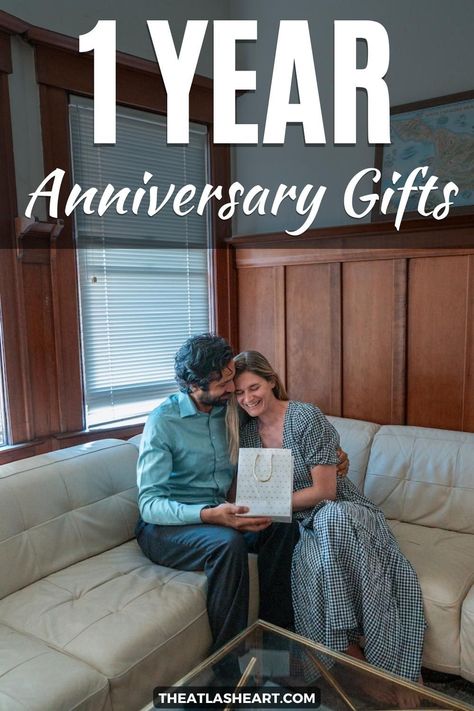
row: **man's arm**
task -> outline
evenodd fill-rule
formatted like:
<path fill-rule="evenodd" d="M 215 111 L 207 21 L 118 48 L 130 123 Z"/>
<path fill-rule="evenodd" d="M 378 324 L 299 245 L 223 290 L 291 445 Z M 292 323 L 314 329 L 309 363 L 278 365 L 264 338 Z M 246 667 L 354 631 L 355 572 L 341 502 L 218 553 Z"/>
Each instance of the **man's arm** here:
<path fill-rule="evenodd" d="M 271 519 L 266 517 L 243 517 L 238 515 L 248 512 L 248 508 L 227 503 L 209 507 L 204 503 L 194 504 L 181 503 L 168 497 L 170 475 L 173 470 L 173 458 L 166 426 L 159 418 L 149 418 L 145 427 L 141 443 L 137 469 L 138 503 L 142 519 L 148 523 L 164 525 L 181 525 L 205 523 L 230 527 L 243 531 L 259 531 L 271 525 Z"/>
<path fill-rule="evenodd" d="M 148 419 L 143 433 L 137 467 L 138 503 L 142 518 L 145 522 L 163 525 L 181 525 L 201 523 L 200 513 L 205 504 L 184 504 L 168 498 L 166 492 L 173 465 L 171 450 L 166 442 L 166 433 L 159 420 Z"/>

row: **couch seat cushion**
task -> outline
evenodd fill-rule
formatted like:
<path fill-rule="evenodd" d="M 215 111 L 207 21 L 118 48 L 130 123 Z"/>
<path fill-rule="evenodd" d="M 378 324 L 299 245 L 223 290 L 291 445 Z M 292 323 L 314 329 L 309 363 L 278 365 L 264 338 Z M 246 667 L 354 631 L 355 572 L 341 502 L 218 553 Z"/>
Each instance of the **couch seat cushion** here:
<path fill-rule="evenodd" d="M 206 607 L 206 580 L 203 574 L 178 571 L 155 565 L 145 558 L 134 540 L 50 575 L 0 601 L 0 620 L 20 631 L 28 632 L 90 665 L 111 680 L 111 691 L 114 710 L 138 708 L 152 699 L 152 690 L 155 685 L 171 683 L 204 657 L 211 642 Z"/>
<path fill-rule="evenodd" d="M 474 587 L 472 587 L 463 603 L 461 618 L 461 675 L 474 683 Z"/>
<path fill-rule="evenodd" d="M 460 641 L 460 626 L 461 610 L 464 600 L 474 581 L 474 535 L 457 533 L 435 528 L 430 528 L 419 525 L 388 521 L 404 553 L 416 570 L 422 590 L 428 627 L 425 638 L 424 665 L 430 668 L 459 675 L 461 654 Z"/>
<path fill-rule="evenodd" d="M 6 626 L 0 624 L 0 711 L 52 711 L 70 711 L 75 708 L 84 711 L 110 711 L 109 680 L 82 662 L 49 647 L 45 643 L 22 634 Z"/>

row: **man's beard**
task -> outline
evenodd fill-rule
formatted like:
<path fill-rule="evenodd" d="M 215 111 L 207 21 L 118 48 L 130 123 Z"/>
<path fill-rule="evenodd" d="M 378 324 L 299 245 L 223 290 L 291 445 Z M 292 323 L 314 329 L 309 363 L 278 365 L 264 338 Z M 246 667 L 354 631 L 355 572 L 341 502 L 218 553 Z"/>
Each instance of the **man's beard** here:
<path fill-rule="evenodd" d="M 226 406 L 229 400 L 230 395 L 223 396 L 219 397 L 212 396 L 205 392 L 203 392 L 199 398 L 199 402 L 204 405 L 214 407 L 222 406 Z"/>

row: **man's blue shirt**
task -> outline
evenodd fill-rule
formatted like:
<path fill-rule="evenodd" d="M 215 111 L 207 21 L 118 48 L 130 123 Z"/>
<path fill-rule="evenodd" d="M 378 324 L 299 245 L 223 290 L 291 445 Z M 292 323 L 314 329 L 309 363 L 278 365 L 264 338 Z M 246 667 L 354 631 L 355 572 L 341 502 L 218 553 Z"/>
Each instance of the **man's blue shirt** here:
<path fill-rule="evenodd" d="M 141 515 L 144 522 L 165 525 L 177 525 L 201 523 L 200 513 L 205 505 L 217 505 L 224 502 L 232 482 L 234 471 L 229 459 L 225 423 L 225 407 L 213 407 L 209 413 L 200 412 L 189 395 L 180 392 L 172 395 L 151 413 L 145 426 L 141 442 L 137 469 L 138 501 Z"/>

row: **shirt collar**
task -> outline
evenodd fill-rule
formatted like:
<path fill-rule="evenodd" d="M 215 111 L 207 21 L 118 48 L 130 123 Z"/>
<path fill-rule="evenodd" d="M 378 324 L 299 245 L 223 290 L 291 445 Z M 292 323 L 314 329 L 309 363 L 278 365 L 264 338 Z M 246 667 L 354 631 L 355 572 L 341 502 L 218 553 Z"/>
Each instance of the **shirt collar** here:
<path fill-rule="evenodd" d="M 181 418 L 183 418 L 196 415 L 200 412 L 197 408 L 193 400 L 189 394 L 180 391 L 178 394 L 178 398 L 179 410 Z M 216 406 L 212 408 L 209 414 L 212 416 L 213 415 L 219 414 L 225 410 L 224 406 Z"/>
<path fill-rule="evenodd" d="M 191 397 L 187 393 L 179 392 L 178 395 L 178 401 L 180 414 L 181 418 L 192 416 L 197 414 L 197 409 Z"/>

